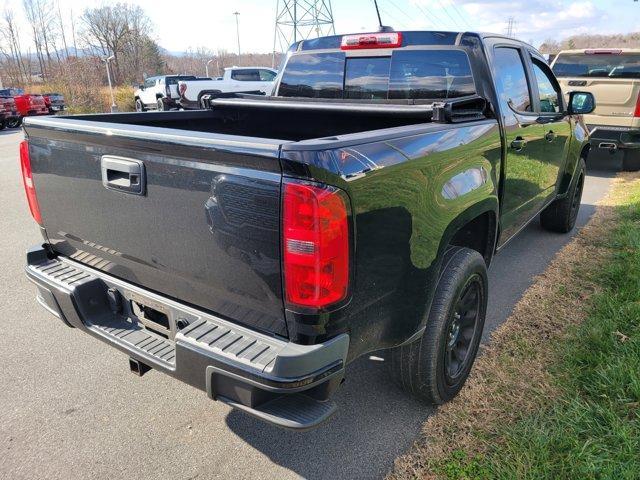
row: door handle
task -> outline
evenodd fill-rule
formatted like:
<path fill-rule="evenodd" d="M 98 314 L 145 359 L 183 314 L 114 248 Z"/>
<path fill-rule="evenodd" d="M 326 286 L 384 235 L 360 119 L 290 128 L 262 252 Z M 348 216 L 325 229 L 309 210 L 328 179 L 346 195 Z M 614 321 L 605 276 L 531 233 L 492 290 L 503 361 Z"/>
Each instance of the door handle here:
<path fill-rule="evenodd" d="M 512 141 L 510 145 L 512 149 L 516 151 L 520 151 L 527 146 L 527 141 L 523 138 L 519 136 Z"/>
<path fill-rule="evenodd" d="M 101 169 L 103 186 L 108 189 L 114 190 L 137 195 L 145 195 L 146 179 L 144 165 L 142 161 L 121 157 L 105 155 L 101 159 Z"/>
<path fill-rule="evenodd" d="M 545 134 L 545 138 L 548 142 L 552 142 L 555 140 L 556 136 L 556 134 L 551 130 Z"/>

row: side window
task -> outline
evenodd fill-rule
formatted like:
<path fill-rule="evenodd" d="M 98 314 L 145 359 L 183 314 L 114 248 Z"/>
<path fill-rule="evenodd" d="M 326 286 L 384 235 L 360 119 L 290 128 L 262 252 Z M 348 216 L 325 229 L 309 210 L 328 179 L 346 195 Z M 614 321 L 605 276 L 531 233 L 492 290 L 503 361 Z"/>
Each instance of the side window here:
<path fill-rule="evenodd" d="M 276 78 L 276 73 L 272 71 L 268 70 L 260 69 L 259 71 L 260 81 L 272 81 Z"/>
<path fill-rule="evenodd" d="M 233 70 L 231 74 L 231 79 L 238 81 L 260 81 L 260 75 L 258 71 L 254 69 L 242 69 L 240 70 Z"/>
<path fill-rule="evenodd" d="M 514 110 L 522 112 L 532 112 L 530 93 L 524 66 L 519 50 L 507 47 L 499 47 L 495 49 L 495 58 L 496 80 L 499 94 L 501 101 L 510 105 Z"/>
<path fill-rule="evenodd" d="M 558 85 L 550 75 L 547 68 L 541 65 L 539 61 L 532 59 L 534 72 L 538 88 L 540 99 L 540 111 L 543 113 L 556 113 L 560 112 L 561 106 L 561 92 Z"/>

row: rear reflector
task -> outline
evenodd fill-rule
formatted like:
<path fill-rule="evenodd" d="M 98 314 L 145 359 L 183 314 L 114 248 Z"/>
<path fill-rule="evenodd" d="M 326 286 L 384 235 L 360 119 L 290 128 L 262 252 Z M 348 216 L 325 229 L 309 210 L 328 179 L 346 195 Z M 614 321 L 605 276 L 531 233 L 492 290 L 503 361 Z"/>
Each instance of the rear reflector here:
<path fill-rule="evenodd" d="M 640 118 L 640 92 L 639 92 L 634 113 L 634 118 Z"/>
<path fill-rule="evenodd" d="M 342 37 L 341 50 L 365 49 L 386 48 L 396 48 L 402 46 L 402 34 L 399 32 L 388 32 L 386 33 L 373 33 L 367 34 L 347 35 Z"/>
<path fill-rule="evenodd" d="M 348 201 L 345 193 L 336 188 L 314 184 L 289 182 L 284 184 L 283 199 L 283 254 L 285 289 L 286 300 L 291 304 L 313 308 L 322 308 L 341 301 L 346 298 L 349 284 L 349 248 Z"/>
<path fill-rule="evenodd" d="M 30 210 L 34 219 L 38 224 L 42 225 L 41 215 L 36 195 L 35 187 L 33 181 L 28 144 L 26 140 L 23 140 L 20 144 L 19 150 L 20 154 L 21 169 L 23 180 L 23 182 Z"/>

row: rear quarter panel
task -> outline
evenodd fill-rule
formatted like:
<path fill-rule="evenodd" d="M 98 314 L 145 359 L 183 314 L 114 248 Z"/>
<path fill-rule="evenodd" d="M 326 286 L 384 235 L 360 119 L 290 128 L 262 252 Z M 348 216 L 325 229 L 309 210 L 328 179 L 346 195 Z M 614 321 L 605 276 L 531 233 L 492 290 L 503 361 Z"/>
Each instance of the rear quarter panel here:
<path fill-rule="evenodd" d="M 351 332 L 350 359 L 367 352 L 394 346 L 406 340 L 422 326 L 430 305 L 440 266 L 441 254 L 458 227 L 485 211 L 498 211 L 498 183 L 500 175 L 501 140 L 497 121 L 485 121 L 473 124 L 447 125 L 428 124 L 416 127 L 413 134 L 406 128 L 388 130 L 403 132 L 384 139 L 349 144 L 326 151 L 283 151 L 285 175 L 314 179 L 338 186 L 347 192 L 351 200 L 354 219 L 354 276 L 350 302 L 346 307 L 311 318 L 302 313 L 287 311 L 291 335 L 304 342 L 304 336 L 333 334 L 342 331 Z M 297 332 L 291 332 L 291 325 L 302 325 Z M 303 328 L 316 323 L 315 328 Z"/>

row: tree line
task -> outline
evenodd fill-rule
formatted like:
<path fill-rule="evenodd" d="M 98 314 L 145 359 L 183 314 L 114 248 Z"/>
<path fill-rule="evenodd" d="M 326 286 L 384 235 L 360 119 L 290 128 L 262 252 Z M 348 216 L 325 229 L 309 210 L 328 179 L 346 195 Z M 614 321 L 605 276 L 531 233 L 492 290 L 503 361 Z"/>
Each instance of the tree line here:
<path fill-rule="evenodd" d="M 545 40 L 540 49 L 541 53 L 552 54 L 556 54 L 562 50 L 597 48 L 640 48 L 640 32 L 626 34 L 604 35 L 585 34 L 572 36 L 560 41 L 552 39 Z"/>
<path fill-rule="evenodd" d="M 219 76 L 223 68 L 234 65 L 272 65 L 272 54 L 232 54 L 222 49 L 203 47 L 192 49 L 180 55 L 173 55 L 162 49 L 154 39 L 154 27 L 150 18 L 140 6 L 124 3 L 107 4 L 77 12 L 62 10 L 58 0 L 23 0 L 19 8 L 6 7 L 0 12 L 0 78 L 5 86 L 24 87 L 36 91 L 43 89 L 63 93 L 69 102 L 78 106 L 79 111 L 99 110 L 104 106 L 96 104 L 96 88 L 107 84 L 105 58 L 113 57 L 110 63 L 113 85 L 126 87 L 127 95 L 131 87 L 140 83 L 149 75 L 180 73 L 204 76 L 208 62 L 210 76 Z M 26 21 L 18 22 L 18 15 L 22 15 Z"/>

